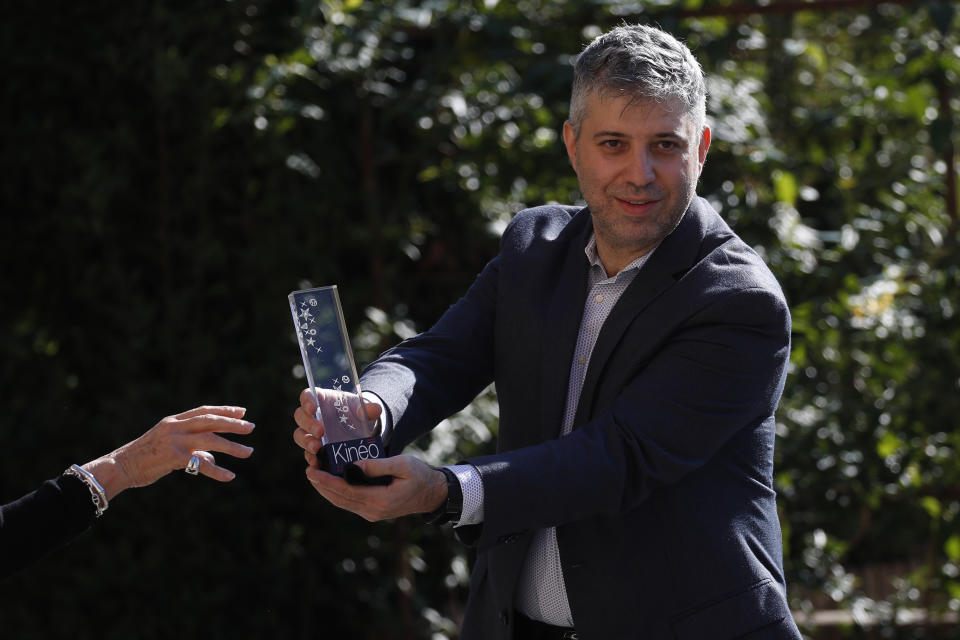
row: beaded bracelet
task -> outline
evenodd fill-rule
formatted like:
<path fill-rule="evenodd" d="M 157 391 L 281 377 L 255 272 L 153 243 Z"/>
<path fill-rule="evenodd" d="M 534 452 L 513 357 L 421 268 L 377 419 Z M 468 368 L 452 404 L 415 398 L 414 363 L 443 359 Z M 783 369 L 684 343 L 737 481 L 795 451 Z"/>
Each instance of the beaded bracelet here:
<path fill-rule="evenodd" d="M 64 471 L 64 475 L 74 476 L 86 484 L 90 492 L 92 500 L 96 509 L 96 517 L 100 517 L 108 507 L 108 502 L 105 492 L 103 488 L 91 473 L 74 463 Z"/>

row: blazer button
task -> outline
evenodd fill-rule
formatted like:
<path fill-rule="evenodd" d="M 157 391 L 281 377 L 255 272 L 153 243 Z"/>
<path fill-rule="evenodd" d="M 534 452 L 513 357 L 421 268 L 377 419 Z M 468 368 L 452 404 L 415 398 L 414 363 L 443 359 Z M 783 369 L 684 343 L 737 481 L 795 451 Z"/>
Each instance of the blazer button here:
<path fill-rule="evenodd" d="M 509 626 L 509 615 L 508 610 L 504 609 L 499 612 L 499 619 L 501 623 L 505 626 Z"/>

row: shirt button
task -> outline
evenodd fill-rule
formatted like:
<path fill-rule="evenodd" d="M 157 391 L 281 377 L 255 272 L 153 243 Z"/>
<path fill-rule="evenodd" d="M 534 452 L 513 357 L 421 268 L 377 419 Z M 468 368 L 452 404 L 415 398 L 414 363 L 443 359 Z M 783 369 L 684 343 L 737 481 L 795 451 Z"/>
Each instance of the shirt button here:
<path fill-rule="evenodd" d="M 603 302 L 604 298 L 605 297 L 601 294 L 599 294 L 595 296 L 595 300 L 598 304 L 599 303 Z"/>
<path fill-rule="evenodd" d="M 579 358 L 578 356 L 578 363 L 581 365 L 585 364 L 586 360 L 584 356 L 580 356 Z"/>
<path fill-rule="evenodd" d="M 509 615 L 506 609 L 500 611 L 499 618 L 501 623 L 506 627 L 509 623 Z"/>

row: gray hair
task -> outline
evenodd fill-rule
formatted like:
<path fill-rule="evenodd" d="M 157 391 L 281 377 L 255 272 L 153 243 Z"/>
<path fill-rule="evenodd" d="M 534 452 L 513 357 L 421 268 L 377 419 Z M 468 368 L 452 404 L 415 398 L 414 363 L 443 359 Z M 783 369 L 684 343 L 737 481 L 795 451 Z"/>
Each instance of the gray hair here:
<path fill-rule="evenodd" d="M 607 97 L 629 96 L 632 101 L 653 100 L 659 102 L 676 98 L 692 113 L 699 132 L 706 124 L 706 87 L 702 68 L 687 47 L 669 34 L 657 28 L 641 25 L 624 25 L 615 28 L 593 40 L 579 55 L 575 64 L 569 117 L 577 137 L 586 114 L 588 98 L 591 94 Z"/>

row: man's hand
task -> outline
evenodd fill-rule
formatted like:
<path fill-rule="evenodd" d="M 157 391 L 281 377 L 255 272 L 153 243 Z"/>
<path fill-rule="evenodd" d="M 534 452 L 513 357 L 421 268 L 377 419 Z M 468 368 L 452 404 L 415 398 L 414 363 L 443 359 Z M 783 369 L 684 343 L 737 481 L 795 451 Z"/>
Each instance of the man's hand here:
<path fill-rule="evenodd" d="M 387 486 L 356 486 L 348 484 L 343 478 L 327 473 L 312 465 L 305 470 L 307 478 L 322 496 L 337 507 L 350 511 L 372 522 L 419 513 L 428 513 L 440 507 L 447 497 L 446 476 L 413 456 L 401 455 L 389 458 L 365 460 L 355 463 L 368 476 L 393 476 L 393 482 Z"/>
<path fill-rule="evenodd" d="M 305 459 L 311 468 L 319 468 L 317 453 L 323 445 L 321 440 L 325 432 L 323 422 L 316 418 L 318 408 L 314 395 L 310 389 L 304 389 L 300 395 L 300 406 L 295 410 L 294 419 L 298 427 L 293 434 L 293 438 L 296 444 L 304 450 Z M 372 403 L 364 403 L 367 420 L 374 423 L 380 416 L 380 406 Z M 322 389 L 317 389 L 318 393 L 323 393 Z"/>
<path fill-rule="evenodd" d="M 303 449 L 307 464 L 306 477 L 323 497 L 336 506 L 357 514 L 369 521 L 375 521 L 434 511 L 447 499 L 446 476 L 413 456 L 404 455 L 388 458 L 357 461 L 356 465 L 369 477 L 390 476 L 394 479 L 389 486 L 358 486 L 348 484 L 343 478 L 320 470 L 317 454 L 323 445 L 324 424 L 316 418 L 317 404 L 313 394 L 308 388 L 300 394 L 300 406 L 295 410 L 294 419 L 298 427 L 293 434 L 294 442 Z M 365 402 L 368 421 L 374 421 L 380 417 L 380 406 Z"/>

